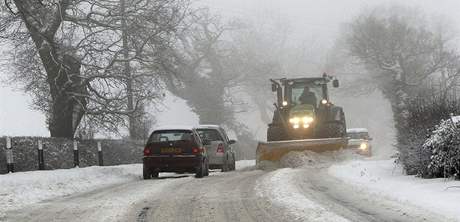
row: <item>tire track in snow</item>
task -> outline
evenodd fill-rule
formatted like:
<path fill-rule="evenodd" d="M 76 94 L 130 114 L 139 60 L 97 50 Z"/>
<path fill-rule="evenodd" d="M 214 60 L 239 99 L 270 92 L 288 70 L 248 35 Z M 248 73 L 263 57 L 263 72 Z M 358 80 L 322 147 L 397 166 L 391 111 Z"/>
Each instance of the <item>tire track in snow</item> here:
<path fill-rule="evenodd" d="M 290 217 L 297 221 L 311 221 L 334 222 L 345 222 L 350 221 L 345 218 L 340 216 L 318 204 L 309 199 L 296 187 L 293 175 L 296 171 L 296 170 L 286 168 L 267 173 L 262 180 L 257 182 L 256 187 L 256 192 L 259 197 L 268 197 L 272 203 L 278 207 L 283 208 L 286 217 Z"/>

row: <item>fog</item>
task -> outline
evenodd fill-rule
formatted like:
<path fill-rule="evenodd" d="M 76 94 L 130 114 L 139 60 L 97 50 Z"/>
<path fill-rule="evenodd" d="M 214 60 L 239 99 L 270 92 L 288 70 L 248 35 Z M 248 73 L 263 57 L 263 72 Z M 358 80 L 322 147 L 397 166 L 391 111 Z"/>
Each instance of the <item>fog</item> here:
<path fill-rule="evenodd" d="M 430 16 L 443 15 L 452 21 L 453 27 L 458 28 L 460 23 L 460 16 L 458 12 L 460 8 L 460 0 L 415 0 L 397 1 L 375 0 L 371 1 L 365 0 L 327 0 L 323 1 L 311 0 L 201 0 L 196 3 L 202 6 L 210 7 L 211 11 L 219 15 L 225 20 L 229 21 L 236 18 L 260 24 L 270 21 L 282 24 L 285 28 L 288 44 L 292 46 L 307 42 L 314 46 L 314 53 L 318 54 L 318 63 L 333 46 L 339 34 L 341 25 L 347 22 L 362 11 L 380 5 L 389 5 L 394 3 L 417 7 Z M 379 147 L 392 147 L 394 134 L 391 110 L 388 103 L 379 91 L 369 92 L 369 95 L 351 96 L 336 91 L 333 99 L 336 104 L 344 106 L 347 117 L 348 127 L 364 127 L 369 128 L 371 133 Z M 18 135 L 49 136 L 44 115 L 29 108 L 30 98 L 11 86 L 5 84 L 0 87 L 0 135 Z M 168 95 L 164 104 L 156 113 L 157 124 L 197 124 L 198 118 L 185 103 L 182 99 Z M 255 109 L 248 108 L 247 112 L 237 114 L 237 119 L 246 124 L 259 140 L 265 140 L 266 124 L 261 121 Z M 322 73 L 311 73 L 311 70 L 305 70 L 304 73 L 296 73 L 291 75 L 301 75 L 310 76 L 318 75 Z M 390 149 L 376 150 L 379 155 L 386 156 L 391 155 Z M 2 69 L 3 72 L 8 72 L 8 69 Z M 319 68 L 325 64 L 317 64 Z M 266 78 L 259 81 L 268 81 Z"/>

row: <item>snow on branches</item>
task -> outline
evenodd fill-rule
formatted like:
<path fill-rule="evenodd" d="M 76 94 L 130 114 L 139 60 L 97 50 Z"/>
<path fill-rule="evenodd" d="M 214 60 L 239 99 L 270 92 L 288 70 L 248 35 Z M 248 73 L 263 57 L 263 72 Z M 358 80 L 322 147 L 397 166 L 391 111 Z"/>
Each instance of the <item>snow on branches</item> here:
<path fill-rule="evenodd" d="M 426 167 L 426 174 L 435 177 L 453 177 L 459 180 L 460 176 L 460 116 L 445 120 L 442 120 L 433 132 L 431 136 L 427 139 L 423 145 L 424 150 L 431 153 L 429 164 Z"/>

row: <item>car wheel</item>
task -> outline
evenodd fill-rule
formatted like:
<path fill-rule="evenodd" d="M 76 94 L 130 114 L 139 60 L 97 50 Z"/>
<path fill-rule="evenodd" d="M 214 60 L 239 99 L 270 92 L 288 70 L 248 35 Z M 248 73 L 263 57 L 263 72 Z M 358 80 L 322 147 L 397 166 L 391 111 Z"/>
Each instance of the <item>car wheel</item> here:
<path fill-rule="evenodd" d="M 210 164 L 206 163 L 205 174 L 205 176 L 209 176 L 209 165 Z"/>
<path fill-rule="evenodd" d="M 146 165 L 143 165 L 143 179 L 146 180 L 151 179 L 152 176 L 149 169 L 144 166 Z"/>
<path fill-rule="evenodd" d="M 154 178 L 158 178 L 159 176 L 159 172 L 157 171 L 153 171 L 155 172 L 151 173 L 151 177 Z"/>
<path fill-rule="evenodd" d="M 196 178 L 203 178 L 203 177 L 205 173 L 204 171 L 205 167 L 203 163 L 201 163 L 201 164 L 197 169 L 195 175 Z"/>
<path fill-rule="evenodd" d="M 226 159 L 224 159 L 224 163 L 223 163 L 221 168 L 221 172 L 225 172 L 229 171 L 229 167 L 227 163 Z"/>

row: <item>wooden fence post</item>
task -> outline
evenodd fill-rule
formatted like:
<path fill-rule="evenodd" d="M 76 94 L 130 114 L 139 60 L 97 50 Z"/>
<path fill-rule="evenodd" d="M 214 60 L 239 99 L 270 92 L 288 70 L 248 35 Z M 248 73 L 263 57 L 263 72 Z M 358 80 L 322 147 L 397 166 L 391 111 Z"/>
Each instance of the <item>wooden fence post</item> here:
<path fill-rule="evenodd" d="M 99 166 L 103 166 L 103 155 L 101 143 L 100 141 L 97 142 L 98 156 L 98 160 Z"/>
<path fill-rule="evenodd" d="M 44 170 L 45 168 L 44 157 L 43 144 L 42 140 L 38 140 L 38 169 L 40 170 Z"/>
<path fill-rule="evenodd" d="M 79 167 L 80 162 L 79 161 L 79 156 L 78 143 L 75 139 L 73 142 L 73 146 L 74 160 L 74 167 Z"/>
<path fill-rule="evenodd" d="M 6 154 L 7 168 L 7 172 L 12 173 L 14 172 L 14 161 L 13 150 L 12 146 L 11 139 L 10 137 L 6 137 Z"/>

